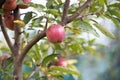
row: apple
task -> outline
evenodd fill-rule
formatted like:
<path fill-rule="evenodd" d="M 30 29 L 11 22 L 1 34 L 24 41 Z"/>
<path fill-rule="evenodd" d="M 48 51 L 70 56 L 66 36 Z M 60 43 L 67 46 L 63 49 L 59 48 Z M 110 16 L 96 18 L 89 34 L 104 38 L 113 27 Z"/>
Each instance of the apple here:
<path fill-rule="evenodd" d="M 11 57 L 11 55 L 6 53 L 6 55 L 5 53 L 3 57 L 4 59 L 5 60 L 6 60 Z"/>
<path fill-rule="evenodd" d="M 28 3 L 32 1 L 33 0 L 23 0 L 23 3 L 27 4 Z"/>
<path fill-rule="evenodd" d="M 67 67 L 68 64 L 67 63 L 66 59 L 62 57 L 59 57 L 57 62 L 55 62 L 56 67 L 57 66 L 60 66 Z"/>
<path fill-rule="evenodd" d="M 17 3 L 17 0 L 6 0 L 2 6 L 3 9 L 8 10 L 12 10 L 16 9 L 17 5 L 16 1 Z"/>
<path fill-rule="evenodd" d="M 3 9 L 4 15 L 4 16 L 8 15 L 12 13 L 12 11 L 5 9 Z"/>
<path fill-rule="evenodd" d="M 4 65 L 5 60 L 9 59 L 11 56 L 11 55 L 6 53 L 5 55 L 4 53 L 4 55 L 0 57 L 0 62 L 1 66 L 5 66 Z"/>
<path fill-rule="evenodd" d="M 5 15 L 4 18 L 4 22 L 5 26 L 11 30 L 14 30 L 14 22 L 13 24 L 14 19 L 14 15 L 12 14 L 8 14 L 10 15 Z"/>
<path fill-rule="evenodd" d="M 54 24 L 50 26 L 46 31 L 46 35 L 48 39 L 51 43 L 59 43 L 63 41 L 65 37 L 65 32 L 64 27 L 58 24 Z"/>

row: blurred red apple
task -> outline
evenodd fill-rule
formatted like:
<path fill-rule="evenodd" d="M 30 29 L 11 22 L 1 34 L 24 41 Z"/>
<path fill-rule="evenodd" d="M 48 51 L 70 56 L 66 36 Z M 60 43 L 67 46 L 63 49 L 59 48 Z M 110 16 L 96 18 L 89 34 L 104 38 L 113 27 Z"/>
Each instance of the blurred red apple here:
<path fill-rule="evenodd" d="M 4 53 L 4 55 L 0 57 L 0 62 L 1 66 L 4 66 L 5 59 L 6 60 L 11 57 L 11 55 L 6 53 L 5 55 Z"/>
<path fill-rule="evenodd" d="M 8 14 L 10 15 L 5 15 L 4 18 L 4 22 L 5 26 L 11 30 L 14 30 L 14 22 L 13 24 L 14 19 L 14 15 L 12 14 Z"/>
<path fill-rule="evenodd" d="M 6 10 L 12 10 L 16 9 L 17 5 L 17 3 L 16 5 L 17 0 L 6 0 L 3 5 L 2 8 Z"/>
<path fill-rule="evenodd" d="M 9 54 L 4 54 L 4 56 L 3 56 L 5 60 L 11 57 L 11 55 Z"/>
<path fill-rule="evenodd" d="M 28 3 L 32 1 L 33 0 L 23 0 L 23 3 L 27 4 Z"/>
<path fill-rule="evenodd" d="M 5 9 L 3 9 L 4 15 L 4 16 L 9 15 L 13 12 L 12 11 Z"/>
<path fill-rule="evenodd" d="M 65 32 L 64 27 L 58 24 L 54 24 L 52 25 L 47 29 L 46 34 L 47 37 L 50 42 L 55 43 L 59 43 L 63 41 L 65 37 Z"/>
<path fill-rule="evenodd" d="M 62 57 L 58 58 L 58 61 L 56 62 L 55 63 L 56 66 L 61 66 L 66 67 L 68 65 L 66 59 Z"/>

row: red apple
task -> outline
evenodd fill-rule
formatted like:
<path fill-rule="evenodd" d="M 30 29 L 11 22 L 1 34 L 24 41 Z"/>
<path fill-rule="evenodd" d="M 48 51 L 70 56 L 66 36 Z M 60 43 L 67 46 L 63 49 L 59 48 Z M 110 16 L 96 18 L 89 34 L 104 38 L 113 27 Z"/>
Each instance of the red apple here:
<path fill-rule="evenodd" d="M 56 62 L 55 63 L 56 66 L 61 66 L 66 67 L 68 65 L 66 59 L 62 57 L 58 58 L 58 61 Z"/>
<path fill-rule="evenodd" d="M 6 0 L 3 5 L 2 8 L 8 10 L 12 10 L 16 9 L 17 5 L 17 3 L 16 5 L 17 0 Z"/>
<path fill-rule="evenodd" d="M 33 0 L 23 0 L 23 3 L 27 4 L 28 3 L 32 1 Z"/>
<path fill-rule="evenodd" d="M 4 15 L 5 16 L 9 15 L 13 12 L 12 11 L 5 9 L 3 9 Z"/>
<path fill-rule="evenodd" d="M 63 41 L 65 37 L 65 32 L 64 27 L 58 24 L 54 24 L 52 25 L 47 29 L 46 34 L 47 37 L 50 42 L 55 43 L 59 43 Z"/>
<path fill-rule="evenodd" d="M 5 26 L 11 30 L 14 30 L 14 25 L 13 20 L 14 22 L 14 18 L 13 14 L 8 14 L 10 15 L 5 15 L 4 18 L 4 22 Z"/>
<path fill-rule="evenodd" d="M 6 60 L 12 56 L 9 54 L 4 54 L 4 55 L 0 57 L 0 62 L 1 66 L 5 66 L 4 65 L 5 60 Z"/>
<path fill-rule="evenodd" d="M 3 58 L 4 56 L 4 60 L 5 60 L 11 57 L 11 55 L 9 54 L 4 54 Z"/>

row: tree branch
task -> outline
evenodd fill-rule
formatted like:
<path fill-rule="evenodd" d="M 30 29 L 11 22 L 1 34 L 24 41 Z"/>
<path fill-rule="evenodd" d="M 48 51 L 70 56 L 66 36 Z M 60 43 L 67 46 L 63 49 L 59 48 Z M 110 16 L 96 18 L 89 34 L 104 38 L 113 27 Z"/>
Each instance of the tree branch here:
<path fill-rule="evenodd" d="M 89 7 L 90 4 L 92 0 L 88 0 L 81 6 L 80 6 L 76 12 L 67 18 L 67 23 L 69 23 L 76 19 L 87 7 Z"/>
<path fill-rule="evenodd" d="M 76 19 L 81 19 L 87 16 L 92 15 L 96 15 L 100 13 L 98 12 L 93 12 L 95 13 L 90 13 L 82 15 L 77 17 Z"/>
<path fill-rule="evenodd" d="M 15 36 L 14 34 L 15 37 L 14 48 L 14 52 L 15 58 L 17 54 L 18 56 L 20 53 L 21 45 L 20 34 L 21 36 L 20 32 L 21 34 L 21 30 L 19 26 L 20 25 L 15 25 L 14 30 L 15 28 L 15 34 L 14 32 Z M 20 18 L 20 13 L 18 8 L 17 7 L 14 11 L 14 18 L 15 20 L 19 20 Z"/>
<path fill-rule="evenodd" d="M 9 48 L 10 48 L 11 52 L 13 52 L 13 47 L 9 37 L 5 28 L 3 24 L 2 17 L 0 14 L 0 21 L 1 29 L 7 43 Z"/>
<path fill-rule="evenodd" d="M 39 67 L 41 65 L 35 65 L 34 69 L 33 70 L 28 76 L 26 79 L 26 80 L 30 80 L 30 79 L 35 73 Z"/>
<path fill-rule="evenodd" d="M 66 23 L 67 16 L 69 7 L 70 1 L 71 0 L 66 0 L 64 6 L 62 18 L 61 23 L 63 25 L 67 24 Z"/>
<path fill-rule="evenodd" d="M 24 48 L 21 53 L 20 57 L 20 61 L 23 61 L 24 58 L 27 53 L 31 48 L 34 44 L 35 44 L 41 39 L 46 36 L 46 31 L 41 31 L 43 32 L 39 33 L 29 42 L 28 43 Z"/>
<path fill-rule="evenodd" d="M 19 26 L 20 25 L 15 24 L 14 29 L 14 41 L 15 39 L 14 43 L 14 47 L 13 45 L 14 50 L 13 55 L 13 64 L 14 70 L 13 74 L 14 76 L 14 80 L 23 80 L 22 77 L 23 79 L 22 66 L 22 61 L 19 60 L 19 57 L 21 53 L 21 38 L 20 40 L 21 34 L 21 30 Z M 14 11 L 14 20 L 19 20 L 20 19 L 20 15 L 19 8 L 16 8 Z"/>

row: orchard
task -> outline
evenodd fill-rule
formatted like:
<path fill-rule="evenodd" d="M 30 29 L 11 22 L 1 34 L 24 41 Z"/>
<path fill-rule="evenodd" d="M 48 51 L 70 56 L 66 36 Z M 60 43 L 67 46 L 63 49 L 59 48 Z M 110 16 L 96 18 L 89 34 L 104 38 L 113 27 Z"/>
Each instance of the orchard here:
<path fill-rule="evenodd" d="M 39 3 L 37 3 L 33 0 L 1 0 L 0 3 L 0 25 L 1 29 L 0 31 L 4 37 L 5 41 L 0 41 L 0 54 L 0 80 L 64 80 L 63 74 L 64 75 L 72 75 L 76 80 L 78 77 L 82 77 L 82 72 L 79 72 L 74 64 L 77 64 L 77 61 L 76 56 L 80 56 L 85 54 L 86 52 L 90 54 L 99 53 L 95 47 L 99 46 L 95 44 L 95 39 L 92 39 L 86 40 L 86 38 L 80 36 L 84 33 L 89 34 L 95 37 L 99 38 L 99 32 L 103 34 L 107 37 L 111 39 L 115 39 L 114 35 L 111 31 L 106 28 L 110 26 L 103 26 L 99 23 L 98 18 L 107 19 L 111 21 L 115 24 L 116 27 L 120 27 L 120 12 L 118 12 L 120 9 L 119 7 L 120 3 L 119 1 L 115 3 L 109 3 L 109 0 L 76 0 L 74 3 L 73 0 L 38 0 Z M 12 35 L 8 33 L 11 31 Z M 4 45 L 5 42 L 8 45 Z M 42 1 L 46 3 L 42 3 L 42 2 Z"/>

